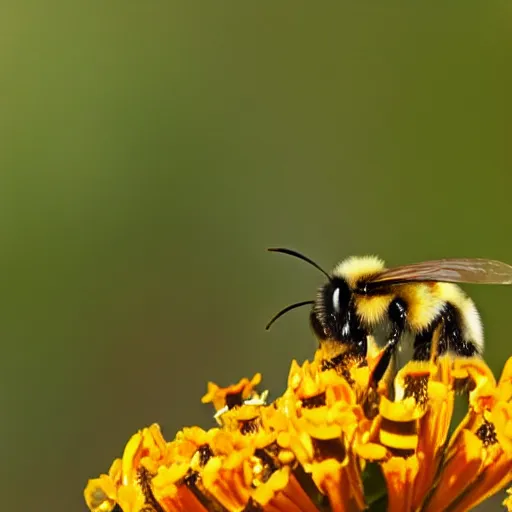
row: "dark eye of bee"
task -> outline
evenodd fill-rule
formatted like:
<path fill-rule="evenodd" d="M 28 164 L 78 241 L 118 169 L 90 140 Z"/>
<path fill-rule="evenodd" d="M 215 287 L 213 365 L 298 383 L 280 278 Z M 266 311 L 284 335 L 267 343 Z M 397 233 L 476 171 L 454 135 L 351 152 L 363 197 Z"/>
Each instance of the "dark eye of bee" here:
<path fill-rule="evenodd" d="M 351 295 L 350 289 L 345 281 L 341 279 L 335 279 L 326 287 L 325 292 L 324 299 L 327 313 L 328 312 L 335 315 L 344 315 L 348 309 Z"/>
<path fill-rule="evenodd" d="M 321 289 L 310 317 L 310 322 L 314 332 L 321 339 L 330 338 L 334 336 L 341 335 L 342 326 L 346 325 L 349 318 L 349 314 L 350 290 L 346 282 L 341 279 L 333 279 Z"/>

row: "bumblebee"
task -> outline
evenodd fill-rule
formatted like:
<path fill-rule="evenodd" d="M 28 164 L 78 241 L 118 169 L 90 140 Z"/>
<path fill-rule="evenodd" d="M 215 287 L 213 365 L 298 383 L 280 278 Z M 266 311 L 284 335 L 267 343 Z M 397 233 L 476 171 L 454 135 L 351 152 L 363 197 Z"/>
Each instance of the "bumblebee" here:
<path fill-rule="evenodd" d="M 484 346 L 483 328 L 478 311 L 474 303 L 456 283 L 512 284 L 512 266 L 498 261 L 486 259 L 442 259 L 387 269 L 383 261 L 375 256 L 351 257 L 338 264 L 330 274 L 325 271 L 312 260 L 295 251 L 282 248 L 273 248 L 268 251 L 287 254 L 307 262 L 319 270 L 327 277 L 327 281 L 318 291 L 315 299 L 292 304 L 275 315 L 269 323 L 267 329 L 283 314 L 300 306 L 311 305 L 310 324 L 319 341 L 339 342 L 351 355 L 364 359 L 367 353 L 369 335 L 385 348 L 373 376 L 375 382 L 382 378 L 402 341 L 412 345 L 412 359 L 425 360 L 447 353 L 459 356 L 482 355 Z"/>

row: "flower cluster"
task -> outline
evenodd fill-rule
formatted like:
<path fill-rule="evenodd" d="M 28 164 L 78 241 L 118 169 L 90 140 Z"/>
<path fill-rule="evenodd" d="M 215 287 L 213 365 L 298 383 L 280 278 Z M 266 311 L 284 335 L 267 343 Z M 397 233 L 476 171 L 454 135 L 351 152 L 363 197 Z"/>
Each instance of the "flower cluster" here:
<path fill-rule="evenodd" d="M 410 362 L 397 373 L 394 379 L 382 379 L 377 386 L 372 383 L 372 371 L 382 354 L 374 346 L 364 361 L 339 352 L 341 347 L 324 343 L 317 351 L 313 360 L 300 365 L 292 361 L 286 392 L 270 404 L 266 404 L 266 392 L 260 394 L 255 390 L 261 379 L 260 374 L 223 389 L 210 382 L 203 402 L 212 402 L 218 427 L 206 431 L 198 427 L 185 428 L 170 442 L 165 441 L 157 424 L 139 431 L 128 442 L 121 458 L 114 461 L 108 473 L 89 481 L 83 495 L 91 512 L 256 512 L 260 511 L 277 512 L 358 511 L 368 509 L 398 511 L 467 511 L 508 485 L 512 477 L 512 357 L 506 364 L 498 383 L 482 359 L 441 357 L 434 361 Z M 456 395 L 466 395 L 468 404 L 467 415 L 450 435 L 450 427 Z M 511 496 L 503 503 L 512 511 Z"/>

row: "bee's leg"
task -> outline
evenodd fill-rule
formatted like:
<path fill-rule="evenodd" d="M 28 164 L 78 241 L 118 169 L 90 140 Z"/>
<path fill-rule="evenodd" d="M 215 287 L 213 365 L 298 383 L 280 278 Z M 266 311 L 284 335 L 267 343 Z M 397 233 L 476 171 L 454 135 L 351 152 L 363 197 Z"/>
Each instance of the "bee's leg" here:
<path fill-rule="evenodd" d="M 440 343 L 440 350 L 437 351 L 440 356 L 443 352 L 449 351 L 458 356 L 469 357 L 477 355 L 479 352 L 476 345 L 471 341 L 465 338 L 461 315 L 455 307 L 447 303 L 443 317 L 443 328 L 441 332 L 441 337 L 447 341 L 443 344 Z"/>
<path fill-rule="evenodd" d="M 459 312 L 448 303 L 441 315 L 440 320 L 441 325 L 437 347 L 436 355 L 439 356 L 447 352 L 451 353 L 458 356 L 467 357 L 478 355 L 478 350 L 476 345 L 472 342 L 464 337 L 461 317 Z M 439 323 L 436 323 L 427 341 L 417 340 L 414 344 L 414 359 L 429 359 L 432 345 L 433 333 Z"/>
<path fill-rule="evenodd" d="M 373 370 L 371 378 L 375 385 L 382 379 L 389 365 L 393 355 L 405 329 L 407 314 L 407 310 L 405 302 L 401 299 L 397 298 L 392 301 L 388 309 L 388 316 L 391 323 L 391 330 L 390 337 L 382 352 L 380 359 Z"/>
<path fill-rule="evenodd" d="M 433 323 L 430 328 L 417 336 L 414 345 L 414 354 L 413 359 L 418 360 L 429 360 L 431 357 L 431 353 L 434 337 L 434 333 L 438 326 L 440 327 L 438 340 L 437 343 L 436 356 L 440 356 L 448 352 L 458 356 L 469 357 L 479 354 L 476 345 L 464 337 L 460 314 L 453 306 L 448 303 L 437 321 Z"/>
<path fill-rule="evenodd" d="M 420 361 L 428 361 L 431 356 L 431 351 L 433 339 L 433 335 L 435 330 L 439 324 L 437 321 L 435 324 L 417 335 L 414 342 L 414 347 L 413 360 Z M 437 350 L 438 355 L 443 349 L 446 344 L 444 337 L 442 335 L 442 328 L 440 331 Z"/>

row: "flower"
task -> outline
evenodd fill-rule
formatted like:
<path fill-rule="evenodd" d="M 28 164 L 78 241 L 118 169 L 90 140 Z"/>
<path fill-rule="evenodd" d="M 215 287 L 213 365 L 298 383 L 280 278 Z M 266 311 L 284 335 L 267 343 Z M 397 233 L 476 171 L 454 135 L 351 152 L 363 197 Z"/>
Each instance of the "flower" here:
<path fill-rule="evenodd" d="M 285 393 L 267 405 L 267 393 L 255 391 L 261 380 L 260 374 L 224 388 L 210 382 L 203 403 L 213 403 L 218 426 L 207 431 L 197 427 L 183 428 L 171 442 L 164 439 L 158 425 L 154 424 L 134 434 L 128 442 L 121 458 L 115 460 L 107 473 L 89 481 L 84 492 L 85 500 L 91 512 L 218 512 L 359 511 L 378 506 L 380 510 L 426 512 L 444 510 L 459 512 L 469 510 L 509 484 L 512 479 L 512 358 L 508 360 L 498 383 L 483 359 L 442 356 L 435 361 L 410 361 L 391 379 L 389 374 L 375 387 L 371 375 L 382 353 L 372 344 L 365 360 L 339 351 L 339 345 L 322 343 L 311 362 L 292 362 Z M 468 410 L 465 417 L 450 435 L 450 428 L 456 395 L 467 395 Z M 504 502 L 508 510 L 512 510 L 512 493 Z"/>
<path fill-rule="evenodd" d="M 507 510 L 510 511 L 512 510 L 512 488 L 509 488 L 507 491 L 508 496 L 507 497 L 503 502 L 503 504 L 506 508 L 507 506 Z"/>

